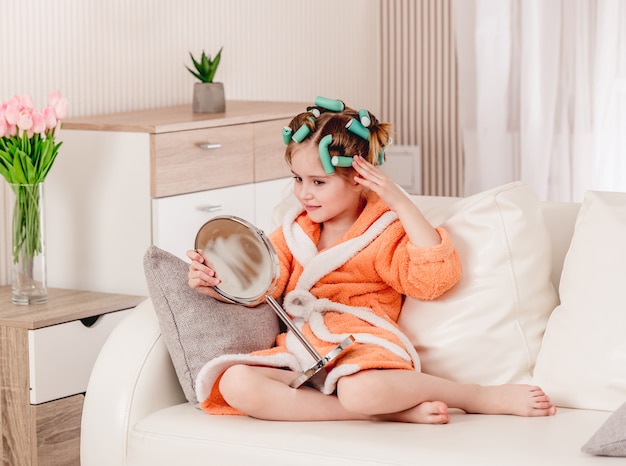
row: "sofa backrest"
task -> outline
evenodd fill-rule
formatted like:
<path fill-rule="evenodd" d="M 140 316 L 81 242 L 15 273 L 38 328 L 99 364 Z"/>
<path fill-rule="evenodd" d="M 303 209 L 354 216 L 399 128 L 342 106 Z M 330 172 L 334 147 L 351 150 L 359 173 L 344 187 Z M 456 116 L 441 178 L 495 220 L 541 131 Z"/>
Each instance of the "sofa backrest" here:
<path fill-rule="evenodd" d="M 578 203 L 566 203 L 544 202 L 542 208 L 545 223 L 552 240 L 552 280 L 558 292 L 561 274 L 565 257 L 570 245 L 574 230 L 577 215 L 581 205 Z"/>
<path fill-rule="evenodd" d="M 576 219 L 580 207 L 580 203 L 569 203 L 543 202 L 541 203 L 544 220 L 552 241 L 552 281 L 557 291 L 559 286 L 560 278 L 564 260 L 572 238 Z M 431 196 L 409 195 L 424 211 L 432 209 L 436 209 L 445 207 L 461 199 L 460 197 Z"/>
<path fill-rule="evenodd" d="M 576 219 L 581 203 L 542 202 L 542 208 L 545 224 L 550 234 L 552 242 L 552 281 L 557 291 L 558 289 L 564 260 L 572 238 Z M 408 196 L 424 210 L 438 209 L 449 205 L 462 198 L 456 197 L 436 196 L 408 195 Z M 273 226 L 278 226 L 284 212 L 296 202 L 294 195 L 290 192 L 275 209 L 273 215 Z"/>

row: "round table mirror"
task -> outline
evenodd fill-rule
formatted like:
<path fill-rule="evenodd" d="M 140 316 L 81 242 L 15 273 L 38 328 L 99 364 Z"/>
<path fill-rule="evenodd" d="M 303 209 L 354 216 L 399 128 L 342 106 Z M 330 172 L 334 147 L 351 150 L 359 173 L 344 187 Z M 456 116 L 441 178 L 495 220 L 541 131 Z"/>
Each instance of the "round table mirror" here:
<path fill-rule="evenodd" d="M 215 291 L 227 300 L 248 306 L 252 306 L 264 301 L 267 294 L 272 292 L 279 274 L 279 264 L 274 248 L 264 233 L 246 220 L 232 216 L 218 216 L 206 222 L 198 231 L 195 241 L 195 248 L 202 250 L 208 261 L 212 264 L 222 282 L 219 286 L 214 287 Z"/>
<path fill-rule="evenodd" d="M 338 346 L 322 357 L 295 325 L 282 307 L 271 295 L 280 274 L 280 268 L 277 255 L 267 236 L 248 221 L 234 216 L 217 216 L 206 222 L 198 231 L 195 241 L 195 250 L 202 250 L 207 261 L 211 263 L 221 281 L 220 285 L 213 287 L 216 292 L 228 301 L 248 306 L 253 306 L 265 301 L 269 304 L 288 329 L 292 331 L 316 362 L 313 366 L 306 370 L 289 385 L 293 388 L 298 388 L 314 377 L 325 377 L 324 366 L 334 359 L 347 347 L 355 341 L 352 336 L 345 338 Z"/>

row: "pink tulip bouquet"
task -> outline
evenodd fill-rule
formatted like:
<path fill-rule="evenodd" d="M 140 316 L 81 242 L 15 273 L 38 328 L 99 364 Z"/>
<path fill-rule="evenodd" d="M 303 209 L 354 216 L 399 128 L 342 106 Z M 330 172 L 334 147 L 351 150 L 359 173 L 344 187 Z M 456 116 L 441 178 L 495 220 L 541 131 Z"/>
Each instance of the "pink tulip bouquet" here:
<path fill-rule="evenodd" d="M 0 104 L 0 173 L 10 184 L 34 184 L 43 182 L 53 163 L 61 143 L 55 143 L 55 134 L 60 127 L 61 121 L 67 115 L 67 100 L 61 97 L 58 91 L 50 94 L 48 104 L 42 111 L 34 108 L 31 97 L 27 94 L 21 97 L 15 96 L 8 101 Z"/>
<path fill-rule="evenodd" d="M 49 172 L 58 153 L 61 142 L 55 142 L 55 137 L 67 112 L 68 102 L 58 91 L 50 93 L 47 107 L 41 110 L 35 108 L 30 95 L 16 96 L 5 102 L 0 103 L 0 173 L 12 187 L 16 197 L 16 201 L 13 216 L 13 259 L 16 264 L 20 258 L 20 254 L 31 258 L 40 253 L 42 248 L 41 244 L 39 206 L 35 201 L 35 189 L 39 189 Z"/>

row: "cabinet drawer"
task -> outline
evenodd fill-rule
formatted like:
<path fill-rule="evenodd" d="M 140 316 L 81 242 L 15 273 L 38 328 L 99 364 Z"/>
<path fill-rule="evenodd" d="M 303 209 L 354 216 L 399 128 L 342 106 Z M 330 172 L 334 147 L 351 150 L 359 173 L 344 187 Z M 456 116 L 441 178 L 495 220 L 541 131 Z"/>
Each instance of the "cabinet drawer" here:
<path fill-rule="evenodd" d="M 254 184 L 228 187 L 203 192 L 153 199 L 152 203 L 153 221 L 153 244 L 187 261 L 186 251 L 194 247 L 195 237 L 200 227 L 211 218 L 220 215 L 234 215 L 255 223 L 254 200 Z"/>
<path fill-rule="evenodd" d="M 38 404 L 85 392 L 94 363 L 104 343 L 114 326 L 132 310 L 128 309 L 102 315 L 89 327 L 79 320 L 28 331 L 29 347 L 30 394 L 30 404 Z"/>
<path fill-rule="evenodd" d="M 291 176 L 291 171 L 286 162 L 284 156 L 286 147 L 282 137 L 282 128 L 290 123 L 290 119 L 283 119 L 257 123 L 254 126 L 254 140 L 255 144 L 254 151 L 255 155 L 254 174 L 254 182 L 271 180 Z"/>
<path fill-rule="evenodd" d="M 242 124 L 240 125 L 156 134 L 151 135 L 151 154 L 153 163 L 152 190 L 153 197 L 161 197 L 201 191 L 216 188 L 254 182 L 254 145 L 252 124 Z"/>
<path fill-rule="evenodd" d="M 284 199 L 288 197 L 293 198 L 293 177 L 289 177 L 257 183 L 254 186 L 255 190 L 254 194 L 255 204 L 256 226 L 267 234 L 271 233 L 276 227 L 280 225 L 282 218 L 276 210 L 277 206 L 282 203 Z"/>
<path fill-rule="evenodd" d="M 36 420 L 36 444 L 37 462 L 37 466 L 61 466 L 80 465 L 80 434 L 84 395 L 80 394 L 31 407 Z"/>

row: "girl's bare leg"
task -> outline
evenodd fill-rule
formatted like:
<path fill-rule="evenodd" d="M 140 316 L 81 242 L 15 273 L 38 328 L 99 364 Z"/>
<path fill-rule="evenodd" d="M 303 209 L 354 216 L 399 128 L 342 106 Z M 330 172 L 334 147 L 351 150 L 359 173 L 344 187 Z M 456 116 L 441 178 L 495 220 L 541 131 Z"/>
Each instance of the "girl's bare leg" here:
<path fill-rule="evenodd" d="M 546 416 L 556 414 L 556 409 L 545 393 L 537 386 L 511 384 L 495 386 L 484 386 L 469 384 L 462 384 L 417 372 L 402 370 L 368 370 L 340 379 L 338 386 L 338 397 L 343 406 L 351 412 L 366 414 L 396 413 L 398 420 L 410 421 L 413 415 L 419 416 L 420 403 L 437 400 L 450 407 L 459 408 L 469 413 L 494 414 L 509 414 L 523 416 Z"/>
<path fill-rule="evenodd" d="M 226 370 L 220 381 L 220 390 L 225 399 L 231 406 L 252 417 L 269 420 L 304 421 L 347 420 L 391 420 L 418 423 L 438 424 L 448 422 L 447 406 L 439 402 L 427 402 L 413 408 L 410 413 L 399 413 L 387 416 L 374 416 L 367 414 L 360 414 L 346 410 L 336 396 L 329 396 L 309 387 L 302 387 L 296 390 L 287 385 L 298 376 L 292 372 L 272 368 L 237 365 Z"/>
<path fill-rule="evenodd" d="M 318 391 L 308 387 L 303 387 L 296 390 L 287 385 L 298 376 L 293 372 L 273 368 L 239 365 L 235 365 L 226 370 L 220 381 L 219 387 L 223 397 L 229 405 L 250 416 L 270 420 L 310 421 L 367 419 L 367 416 L 350 413 L 339 404 L 337 398 L 333 396 L 325 396 Z"/>
<path fill-rule="evenodd" d="M 448 407 L 459 408 L 469 413 L 494 414 L 509 414 L 523 416 L 546 416 L 555 414 L 556 410 L 545 393 L 537 386 L 511 384 L 495 386 L 483 386 L 471 384 L 461 384 L 418 372 L 402 370 L 369 370 L 341 378 L 338 384 L 337 396 L 327 396 L 312 388 L 304 387 L 295 390 L 288 386 L 296 375 L 292 372 L 271 368 L 237 365 L 227 369 L 220 382 L 220 389 L 226 401 L 235 408 L 253 417 L 270 420 L 308 421 L 362 419 L 437 424 L 449 422 Z"/>

